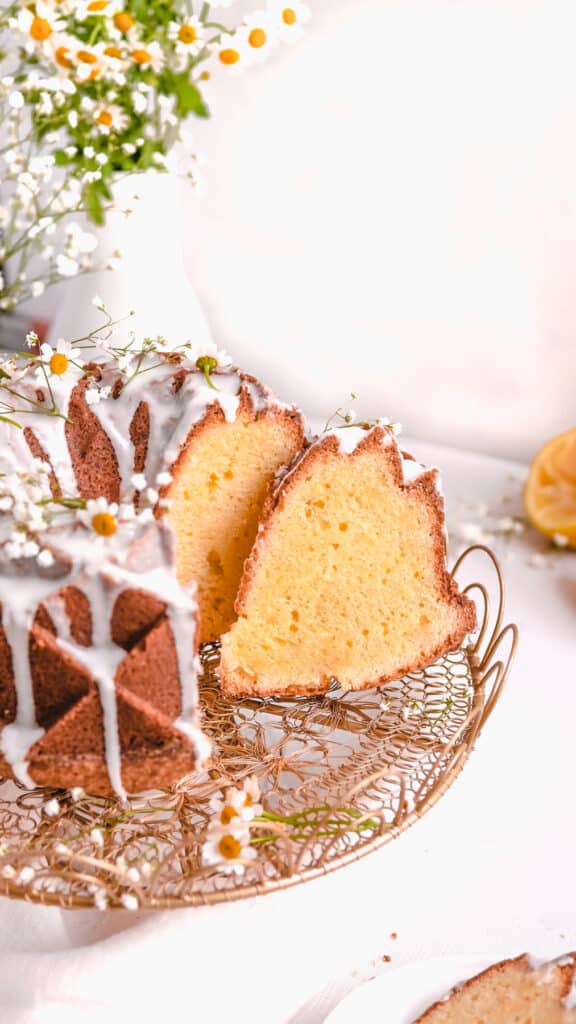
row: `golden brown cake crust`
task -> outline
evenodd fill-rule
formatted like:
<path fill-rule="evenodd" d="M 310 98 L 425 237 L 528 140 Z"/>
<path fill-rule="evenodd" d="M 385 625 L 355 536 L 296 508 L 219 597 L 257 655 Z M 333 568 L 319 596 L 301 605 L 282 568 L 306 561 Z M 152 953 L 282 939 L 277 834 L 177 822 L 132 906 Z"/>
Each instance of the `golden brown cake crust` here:
<path fill-rule="evenodd" d="M 460 592 L 455 581 L 447 571 L 445 562 L 446 548 L 443 531 L 444 515 L 443 503 L 436 486 L 437 471 L 432 468 L 411 482 L 404 483 L 401 456 L 395 445 L 386 445 L 386 428 L 377 427 L 369 431 L 349 457 L 355 458 L 367 451 L 376 451 L 391 473 L 396 485 L 420 497 L 436 522 L 433 551 L 434 571 L 439 598 L 457 607 L 459 611 L 457 628 L 446 638 L 446 642 L 421 659 L 405 665 L 392 675 L 384 675 L 366 681 L 357 689 L 367 689 L 379 686 L 431 664 L 444 652 L 457 649 L 476 625 L 476 609 L 474 603 L 464 594 Z M 236 611 L 239 617 L 246 614 L 248 601 L 261 560 L 266 555 L 266 539 L 272 518 L 290 492 L 315 464 L 326 461 L 327 457 L 340 453 L 338 438 L 328 435 L 300 454 L 267 499 L 263 510 L 257 539 L 246 563 L 236 602 Z M 228 670 L 222 670 L 222 688 L 228 696 L 253 696 L 261 693 L 257 680 L 240 669 Z M 281 690 L 283 695 L 312 695 L 326 693 L 330 680 L 321 680 L 309 684 L 287 685 Z"/>
<path fill-rule="evenodd" d="M 502 975 L 512 966 L 520 968 L 527 975 L 534 971 L 530 964 L 530 959 L 527 953 L 517 957 L 504 960 L 492 965 L 485 970 L 452 989 L 444 999 L 438 1000 L 413 1022 L 413 1024 L 432 1024 L 434 1015 L 439 1009 L 448 1006 L 451 998 L 465 992 L 472 991 L 478 986 L 497 978 Z M 560 981 L 560 988 L 559 997 L 561 1001 L 569 994 L 573 982 L 576 966 L 576 953 L 569 953 L 558 959 L 542 966 L 543 971 L 552 967 Z M 566 1024 L 571 1024 L 576 1018 L 576 1014 L 566 1010 Z"/>

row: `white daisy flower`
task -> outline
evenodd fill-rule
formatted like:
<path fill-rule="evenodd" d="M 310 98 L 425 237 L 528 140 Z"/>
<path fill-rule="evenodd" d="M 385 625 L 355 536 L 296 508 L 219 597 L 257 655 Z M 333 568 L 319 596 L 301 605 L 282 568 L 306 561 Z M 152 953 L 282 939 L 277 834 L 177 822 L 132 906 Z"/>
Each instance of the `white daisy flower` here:
<path fill-rule="evenodd" d="M 215 52 L 215 59 L 218 64 L 230 72 L 234 74 L 245 69 L 251 62 L 251 53 L 254 51 L 248 46 L 246 29 L 240 29 L 222 37 L 219 45 Z"/>
<path fill-rule="evenodd" d="M 116 104 L 111 103 L 98 105 L 95 109 L 93 114 L 94 120 L 100 132 L 105 135 L 112 133 L 110 132 L 121 133 L 126 129 L 129 123 L 129 119 L 121 107 Z"/>
<path fill-rule="evenodd" d="M 174 42 L 176 51 L 179 56 L 197 55 L 203 47 L 205 38 L 204 27 L 197 17 L 192 16 L 182 21 L 174 21 L 170 22 L 168 29 L 169 38 Z"/>
<path fill-rule="evenodd" d="M 57 8 L 53 5 L 42 1 L 38 0 L 32 7 L 24 7 L 19 13 L 17 19 L 17 25 L 20 31 L 25 34 L 36 43 L 43 44 L 47 42 L 53 34 L 58 32 L 65 27 L 65 22 L 58 17 Z"/>
<path fill-rule="evenodd" d="M 218 866 L 223 873 L 241 875 L 246 871 L 246 862 L 257 857 L 256 849 L 250 846 L 250 834 L 247 826 L 243 821 L 236 825 L 233 821 L 225 829 L 218 827 L 209 829 L 202 850 L 202 860 L 204 864 Z"/>
<path fill-rule="evenodd" d="M 297 0 L 268 0 L 268 10 L 274 22 L 276 33 L 283 42 L 290 42 L 298 40 L 303 34 L 303 25 L 312 17 L 308 5 Z"/>
<path fill-rule="evenodd" d="M 78 78 L 83 81 L 90 81 L 100 77 L 102 70 L 102 62 L 98 48 L 77 40 L 74 53 L 72 58 L 75 63 L 75 72 Z"/>
<path fill-rule="evenodd" d="M 71 344 L 64 339 L 60 338 L 57 342 L 55 351 L 49 343 L 43 343 L 40 347 L 40 352 L 45 368 L 50 376 L 54 376 L 61 377 L 71 368 Z"/>
<path fill-rule="evenodd" d="M 217 818 L 218 827 L 225 828 L 232 822 L 235 826 L 242 822 L 249 822 L 256 816 L 262 813 L 262 806 L 259 802 L 261 794 L 256 776 L 251 776 L 244 781 L 242 789 L 235 787 L 230 787 L 225 790 L 223 798 L 212 797 L 209 804 L 210 808 Z"/>
<path fill-rule="evenodd" d="M 94 531 L 99 537 L 110 538 L 116 534 L 118 527 L 118 503 L 109 503 L 105 497 L 88 500 L 85 508 L 77 511 L 77 517 L 80 522 L 89 529 Z"/>
<path fill-rule="evenodd" d="M 74 12 L 75 16 L 79 21 L 83 21 L 91 17 L 109 17 L 118 11 L 120 7 L 119 0 L 77 0 Z"/>
<path fill-rule="evenodd" d="M 246 43 L 250 57 L 251 63 L 261 62 L 268 57 L 272 49 L 277 45 L 279 37 L 275 21 L 267 11 L 259 10 L 244 18 L 243 26 L 239 29 L 239 33 L 245 34 Z"/>
<path fill-rule="evenodd" d="M 57 66 L 59 78 L 68 76 L 74 67 L 74 52 L 78 45 L 77 41 L 66 34 L 62 32 L 55 33 L 50 37 L 49 42 L 46 46 L 49 55 Z"/>
<path fill-rule="evenodd" d="M 130 56 L 133 62 L 143 69 L 152 68 L 155 72 L 159 72 L 164 64 L 165 56 L 162 48 L 159 43 L 154 41 L 145 45 L 137 45 L 132 50 Z"/>

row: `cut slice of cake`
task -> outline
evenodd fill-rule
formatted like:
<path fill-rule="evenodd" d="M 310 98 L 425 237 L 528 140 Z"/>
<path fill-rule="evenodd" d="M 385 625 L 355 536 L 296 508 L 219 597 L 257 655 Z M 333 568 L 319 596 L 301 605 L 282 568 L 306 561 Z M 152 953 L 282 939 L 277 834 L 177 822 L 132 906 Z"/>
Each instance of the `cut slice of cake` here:
<path fill-rule="evenodd" d="M 417 1019 L 413 1024 L 576 1024 L 575 954 L 570 954 L 555 961 L 535 966 L 527 955 L 497 963 L 451 992 L 441 1001 L 436 1003 Z"/>
<path fill-rule="evenodd" d="M 109 502 L 134 497 L 134 477 L 140 477 L 140 502 L 159 499 L 155 514 L 165 513 L 176 534 L 177 575 L 181 583 L 197 582 L 200 613 L 200 644 L 217 639 L 234 621 L 234 605 L 243 566 L 256 536 L 260 514 L 271 483 L 280 468 L 291 462 L 302 446 L 304 435 L 302 415 L 293 407 L 282 405 L 260 382 L 239 370 L 215 371 L 208 378 L 196 368 L 168 360 L 149 374 L 141 374 L 122 388 L 115 363 L 98 364 L 99 388 L 110 392 L 94 406 L 86 403 L 93 387 L 86 378 L 77 384 L 70 395 L 66 438 L 71 464 L 81 498 L 106 497 Z"/>
<path fill-rule="evenodd" d="M 438 490 L 436 470 L 426 470 L 400 451 L 392 429 L 378 426 L 371 428 L 342 428 L 328 432 L 305 451 L 282 479 L 267 504 L 254 547 L 244 569 L 236 608 L 239 618 L 222 640 L 221 675 L 223 689 L 230 695 L 267 695 L 324 693 L 335 678 L 344 689 L 361 689 L 375 686 L 434 662 L 442 653 L 457 647 L 475 626 L 475 606 L 458 588 L 446 568 L 443 500 Z"/>

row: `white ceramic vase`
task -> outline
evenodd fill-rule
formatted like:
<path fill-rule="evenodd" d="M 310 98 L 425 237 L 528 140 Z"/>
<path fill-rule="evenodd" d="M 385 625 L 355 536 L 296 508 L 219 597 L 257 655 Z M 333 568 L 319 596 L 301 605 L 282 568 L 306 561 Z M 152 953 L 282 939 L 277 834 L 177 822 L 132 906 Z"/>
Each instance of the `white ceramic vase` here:
<path fill-rule="evenodd" d="M 199 342 L 210 340 L 209 328 L 192 285 L 186 274 L 183 261 L 184 217 L 178 177 L 170 173 L 149 172 L 130 176 L 116 183 L 114 190 L 115 210 L 108 214 L 105 227 L 99 231 L 100 245 L 95 258 L 105 260 L 118 250 L 122 255 L 118 269 L 99 271 L 68 280 L 58 285 L 55 293 L 59 301 L 52 316 L 48 340 L 53 342 L 60 337 L 69 339 L 82 335 L 99 324 L 102 318 L 91 302 L 95 295 L 102 298 L 107 309 L 115 319 L 127 316 L 132 309 L 134 314 L 121 329 L 123 333 L 133 329 L 138 337 L 163 335 L 172 347 L 188 339 Z"/>

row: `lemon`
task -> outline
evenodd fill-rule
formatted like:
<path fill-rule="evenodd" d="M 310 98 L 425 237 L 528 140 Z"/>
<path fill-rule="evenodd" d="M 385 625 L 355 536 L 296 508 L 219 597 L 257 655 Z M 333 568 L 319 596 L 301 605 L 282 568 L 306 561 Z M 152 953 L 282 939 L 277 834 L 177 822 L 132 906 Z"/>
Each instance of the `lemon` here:
<path fill-rule="evenodd" d="M 524 500 L 526 513 L 532 524 L 544 534 L 572 547 L 576 547 L 576 427 L 547 441 L 536 456 L 530 468 L 525 490 Z"/>

